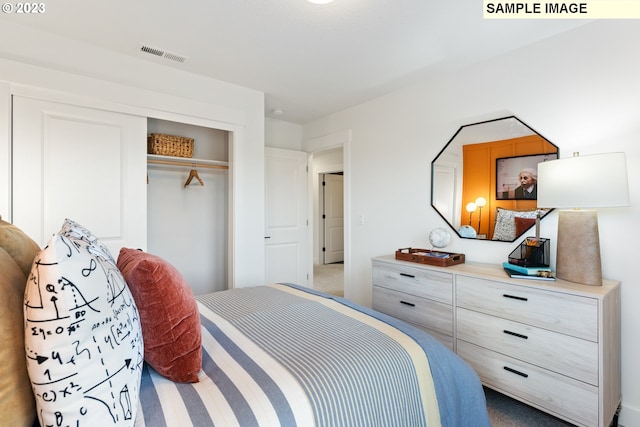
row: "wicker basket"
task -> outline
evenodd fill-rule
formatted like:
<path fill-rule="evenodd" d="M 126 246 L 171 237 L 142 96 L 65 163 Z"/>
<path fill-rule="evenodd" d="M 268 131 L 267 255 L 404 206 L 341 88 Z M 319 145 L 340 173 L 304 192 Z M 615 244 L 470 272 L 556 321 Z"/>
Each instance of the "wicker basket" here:
<path fill-rule="evenodd" d="M 169 135 L 165 134 L 153 133 L 148 136 L 147 154 L 153 154 L 177 157 L 184 157 L 189 158 L 193 157 L 194 143 L 194 139 L 185 137 Z"/>

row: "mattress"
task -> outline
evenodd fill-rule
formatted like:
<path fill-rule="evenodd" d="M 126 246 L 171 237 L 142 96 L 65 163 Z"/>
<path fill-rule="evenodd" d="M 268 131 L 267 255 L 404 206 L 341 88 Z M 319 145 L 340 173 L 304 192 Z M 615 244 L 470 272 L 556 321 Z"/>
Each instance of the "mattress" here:
<path fill-rule="evenodd" d="M 477 375 L 464 361 L 428 334 L 390 317 L 342 299 L 289 284 L 276 284 L 217 292 L 197 297 L 202 327 L 203 366 L 197 383 L 175 383 L 161 376 L 148 366 L 144 366 L 136 426 L 411 426 L 489 426 L 484 393 Z"/>

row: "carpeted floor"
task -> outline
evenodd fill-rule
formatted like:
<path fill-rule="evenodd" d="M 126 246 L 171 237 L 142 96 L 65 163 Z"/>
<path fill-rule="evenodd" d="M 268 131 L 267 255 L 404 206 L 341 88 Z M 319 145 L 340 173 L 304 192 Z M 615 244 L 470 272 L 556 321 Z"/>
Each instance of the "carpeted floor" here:
<path fill-rule="evenodd" d="M 488 411 L 491 419 L 492 427 L 567 427 L 572 425 L 527 405 L 510 398 L 490 389 L 485 388 L 485 393 L 487 400 Z M 341 262 L 336 264 L 318 265 L 314 265 L 314 289 L 340 296 L 344 296 L 344 266 Z"/>
<path fill-rule="evenodd" d="M 333 295 L 342 296 L 344 295 L 344 263 L 333 263 L 335 264 L 318 265 L 314 265 L 314 272 L 313 285 L 314 289 L 328 293 Z"/>
<path fill-rule="evenodd" d="M 487 400 L 487 406 L 491 421 L 493 427 L 567 427 L 573 425 L 506 396 L 490 389 L 485 388 L 485 393 Z"/>

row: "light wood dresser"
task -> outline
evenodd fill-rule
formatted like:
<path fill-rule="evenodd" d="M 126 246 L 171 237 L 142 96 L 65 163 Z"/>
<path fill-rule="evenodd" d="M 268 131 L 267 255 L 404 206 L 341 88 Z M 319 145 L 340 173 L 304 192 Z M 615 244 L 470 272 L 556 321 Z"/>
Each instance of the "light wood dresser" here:
<path fill-rule="evenodd" d="M 607 280 L 602 286 L 587 286 L 560 280 L 548 281 L 509 278 L 500 266 L 468 263 L 447 267 L 439 267 L 397 260 L 391 255 L 373 258 L 373 308 L 424 329 L 453 350 L 474 368 L 485 385 L 555 416 L 581 426 L 610 426 L 621 400 L 620 328 L 620 282 Z"/>

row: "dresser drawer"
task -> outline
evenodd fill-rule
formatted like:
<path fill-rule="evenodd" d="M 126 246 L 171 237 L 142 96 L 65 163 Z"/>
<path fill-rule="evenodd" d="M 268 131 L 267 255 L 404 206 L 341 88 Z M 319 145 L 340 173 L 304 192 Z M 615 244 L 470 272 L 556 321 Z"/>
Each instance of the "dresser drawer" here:
<path fill-rule="evenodd" d="M 596 342 L 598 341 L 598 302 L 597 298 L 592 298 L 501 282 L 459 275 L 456 277 L 457 306 L 489 314 L 553 331 Z"/>
<path fill-rule="evenodd" d="M 598 386 L 598 344 L 590 341 L 573 337 L 493 316 L 461 308 L 457 308 L 457 338 L 541 367 L 569 377 L 583 381 Z"/>
<path fill-rule="evenodd" d="M 448 336 L 453 336 L 453 311 L 452 306 L 424 298 L 400 292 L 390 289 L 378 286 L 373 286 L 373 309 L 387 314 L 398 319 L 402 320 L 439 333 Z"/>
<path fill-rule="evenodd" d="M 374 285 L 425 298 L 451 305 L 453 298 L 453 274 L 423 269 L 397 264 L 392 264 L 382 263 L 374 261 L 373 268 L 372 277 Z"/>
<path fill-rule="evenodd" d="M 457 353 L 472 366 L 485 384 L 497 390 L 516 397 L 531 405 L 535 406 L 573 423 L 590 426 L 598 425 L 598 388 L 560 375 L 463 341 L 457 340 Z"/>

